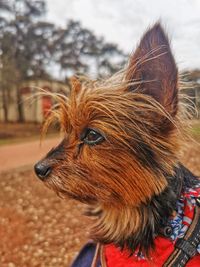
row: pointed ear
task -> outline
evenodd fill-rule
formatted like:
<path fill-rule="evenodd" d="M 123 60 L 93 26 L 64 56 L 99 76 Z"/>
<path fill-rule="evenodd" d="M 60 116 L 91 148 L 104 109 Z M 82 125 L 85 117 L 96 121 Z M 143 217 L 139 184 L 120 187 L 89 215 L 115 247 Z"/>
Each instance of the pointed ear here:
<path fill-rule="evenodd" d="M 136 50 L 134 54 L 131 56 L 127 72 L 126 78 L 129 82 L 133 82 L 133 85 L 129 86 L 129 90 L 133 90 L 137 91 L 142 92 L 151 96 L 161 104 L 162 104 L 167 111 L 173 116 L 175 116 L 177 109 L 178 96 L 177 87 L 177 76 L 178 74 L 176 65 L 170 48 L 169 41 L 164 31 L 159 23 L 156 23 L 151 29 L 146 32 L 141 40 L 139 45 Z M 134 86 L 134 82 L 136 82 Z"/>

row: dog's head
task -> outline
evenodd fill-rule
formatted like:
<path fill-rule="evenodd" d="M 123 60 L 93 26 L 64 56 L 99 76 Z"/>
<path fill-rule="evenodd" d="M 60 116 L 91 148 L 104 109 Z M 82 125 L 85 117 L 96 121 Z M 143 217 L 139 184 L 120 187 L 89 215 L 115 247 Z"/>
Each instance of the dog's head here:
<path fill-rule="evenodd" d="M 178 141 L 177 134 L 177 122 L 176 118 L 178 97 L 177 88 L 177 68 L 171 52 L 169 42 L 162 28 L 158 23 L 145 33 L 138 47 L 131 56 L 126 70 L 105 81 L 94 81 L 73 79 L 71 93 L 69 97 L 54 95 L 58 101 L 58 105 L 51 113 L 46 125 L 50 123 L 53 118 L 58 118 L 64 133 L 64 139 L 57 147 L 53 149 L 40 161 L 35 166 L 35 170 L 40 179 L 59 194 L 73 198 L 86 203 L 102 203 L 106 205 L 118 207 L 125 205 L 138 207 L 142 203 L 146 203 L 152 196 L 157 195 L 163 191 L 167 184 L 166 176 L 171 175 L 177 160 Z"/>

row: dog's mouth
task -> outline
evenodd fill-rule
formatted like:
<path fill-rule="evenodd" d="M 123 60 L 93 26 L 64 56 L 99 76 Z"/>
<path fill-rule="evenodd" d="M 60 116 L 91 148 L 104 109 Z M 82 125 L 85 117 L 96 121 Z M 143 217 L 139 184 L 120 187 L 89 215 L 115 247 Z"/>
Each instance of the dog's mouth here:
<path fill-rule="evenodd" d="M 45 186 L 54 191 L 59 197 L 67 199 L 72 199 L 76 200 L 85 204 L 89 204 L 94 205 L 97 201 L 97 199 L 92 195 L 85 192 L 82 194 L 77 192 L 73 192 L 70 187 L 70 183 L 67 187 L 67 183 L 63 184 L 62 180 L 58 176 L 53 173 L 53 168 L 42 163 L 38 162 L 34 167 L 35 171 L 36 174 L 41 181 L 44 182 Z"/>
<path fill-rule="evenodd" d="M 72 199 L 83 203 L 89 205 L 93 205 L 97 203 L 97 199 L 93 196 L 85 194 L 83 195 L 77 194 L 65 189 L 61 188 L 59 184 L 55 182 L 51 177 L 49 180 L 48 178 L 46 182 L 45 180 L 45 185 L 52 190 L 53 189 L 57 195 L 61 198 L 66 199 Z"/>
<path fill-rule="evenodd" d="M 69 198 L 76 200 L 85 204 L 94 205 L 96 202 L 97 204 L 97 199 L 92 196 L 86 195 L 82 196 L 84 195 L 80 196 L 76 195 L 70 192 L 65 192 Z"/>

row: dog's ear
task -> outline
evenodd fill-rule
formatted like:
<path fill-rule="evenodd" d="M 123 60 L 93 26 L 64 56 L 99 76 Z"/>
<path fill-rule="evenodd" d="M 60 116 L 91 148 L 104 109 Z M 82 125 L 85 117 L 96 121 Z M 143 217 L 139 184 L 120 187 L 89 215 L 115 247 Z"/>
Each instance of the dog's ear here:
<path fill-rule="evenodd" d="M 171 116 L 175 116 L 177 109 L 178 94 L 177 91 L 177 76 L 178 74 L 176 65 L 170 48 L 169 41 L 164 31 L 159 23 L 156 23 L 153 27 L 146 32 L 140 42 L 140 43 L 135 52 L 131 57 L 130 60 L 126 76 L 126 78 L 131 84 L 128 89 L 137 91 L 142 92 L 151 96 L 161 104 L 171 115 Z"/>

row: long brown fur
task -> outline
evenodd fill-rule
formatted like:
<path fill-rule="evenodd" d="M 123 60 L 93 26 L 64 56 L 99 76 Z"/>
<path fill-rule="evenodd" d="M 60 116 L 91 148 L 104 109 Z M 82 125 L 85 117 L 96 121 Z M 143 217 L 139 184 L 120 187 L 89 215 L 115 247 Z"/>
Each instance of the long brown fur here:
<path fill-rule="evenodd" d="M 44 124 L 43 131 L 45 132 L 51 123 L 55 120 L 59 121 L 64 138 L 62 142 L 55 150 L 51 151 L 43 161 L 51 165 L 53 170 L 49 178 L 45 180 L 45 184 L 56 191 L 59 195 L 76 199 L 89 205 L 90 209 L 89 213 L 95 217 L 96 221 L 91 231 L 93 239 L 108 243 L 121 244 L 139 231 L 143 231 L 149 220 L 149 208 L 148 203 L 152 202 L 152 198 L 160 195 L 167 190 L 168 184 L 167 177 L 173 177 L 174 171 L 178 164 L 180 143 L 181 125 L 178 115 L 178 84 L 177 69 L 169 46 L 169 42 L 160 25 L 156 24 L 143 37 L 135 52 L 131 57 L 128 67 L 123 71 L 105 81 L 92 81 L 86 78 L 73 78 L 71 82 L 72 88 L 70 96 L 66 97 L 62 95 L 52 95 L 57 102 L 50 115 Z M 83 133 L 86 128 L 96 129 L 101 133 L 105 140 L 100 144 L 93 146 L 85 145 L 82 138 Z"/>

